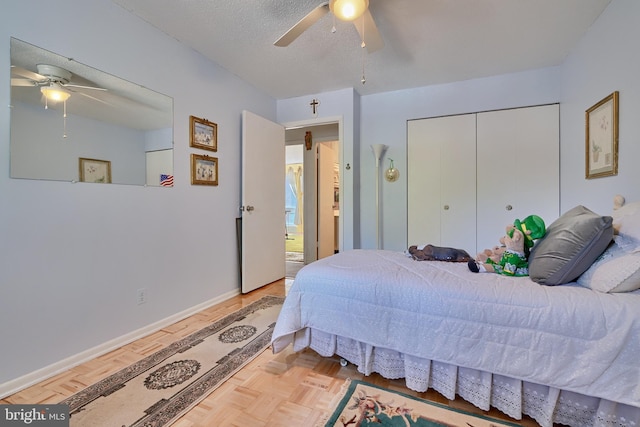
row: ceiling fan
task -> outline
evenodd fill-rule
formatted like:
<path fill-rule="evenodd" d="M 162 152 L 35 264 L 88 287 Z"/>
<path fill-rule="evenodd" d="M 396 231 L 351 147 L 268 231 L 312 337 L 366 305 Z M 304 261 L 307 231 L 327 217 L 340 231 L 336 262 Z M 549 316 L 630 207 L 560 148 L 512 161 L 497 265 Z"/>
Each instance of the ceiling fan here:
<path fill-rule="evenodd" d="M 353 22 L 363 42 L 363 47 L 366 47 L 369 53 L 373 52 L 382 48 L 384 44 L 374 20 L 368 8 L 369 0 L 329 0 L 331 1 L 321 3 L 298 22 L 274 43 L 275 46 L 283 47 L 287 46 L 305 31 L 330 11 L 340 20 Z"/>
<path fill-rule="evenodd" d="M 72 73 L 60 67 L 46 64 L 37 64 L 37 73 L 18 66 L 11 65 L 11 86 L 34 87 L 39 87 L 42 93 L 48 101 L 65 101 L 70 97 L 72 92 L 85 96 L 100 102 L 104 101 L 73 89 L 87 89 L 101 91 L 106 91 L 107 89 L 95 86 L 77 84 L 72 82 Z"/>

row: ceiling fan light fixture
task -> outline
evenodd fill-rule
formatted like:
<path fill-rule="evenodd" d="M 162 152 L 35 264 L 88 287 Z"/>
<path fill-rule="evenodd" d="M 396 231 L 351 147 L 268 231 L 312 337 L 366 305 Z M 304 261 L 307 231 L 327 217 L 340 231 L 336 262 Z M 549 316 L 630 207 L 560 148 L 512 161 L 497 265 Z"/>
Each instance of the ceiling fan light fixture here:
<path fill-rule="evenodd" d="M 60 67 L 55 66 L 47 64 L 36 64 L 38 74 L 39 74 L 48 78 L 55 82 L 60 82 L 64 84 L 69 83 L 72 76 L 72 73 Z"/>
<path fill-rule="evenodd" d="M 369 0 L 330 0 L 329 7 L 334 16 L 343 21 L 352 21 L 360 17 L 367 9 L 369 4 Z"/>
<path fill-rule="evenodd" d="M 59 86 L 52 85 L 50 86 L 44 86 L 40 89 L 42 93 L 48 101 L 55 102 L 63 102 L 67 100 L 71 96 L 70 92 Z"/>

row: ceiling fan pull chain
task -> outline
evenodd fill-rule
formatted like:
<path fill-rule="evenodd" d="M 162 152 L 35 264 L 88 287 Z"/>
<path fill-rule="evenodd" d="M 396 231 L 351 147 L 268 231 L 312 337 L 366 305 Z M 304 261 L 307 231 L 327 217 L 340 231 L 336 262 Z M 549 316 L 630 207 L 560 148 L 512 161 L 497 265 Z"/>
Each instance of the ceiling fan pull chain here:
<path fill-rule="evenodd" d="M 67 100 L 63 101 L 63 138 L 67 138 L 66 129 L 66 120 L 67 116 L 66 109 L 66 101 Z"/>
<path fill-rule="evenodd" d="M 366 48 L 365 38 L 364 33 L 365 35 L 364 15 L 362 18 L 362 41 L 361 45 L 362 61 L 362 75 L 361 82 L 363 85 L 366 83 L 365 70 L 365 46 Z"/>
<path fill-rule="evenodd" d="M 362 74 L 361 83 L 364 85 L 366 83 L 365 70 L 365 58 L 364 49 L 362 49 Z"/>
<path fill-rule="evenodd" d="M 362 15 L 362 40 L 361 47 L 364 49 L 366 47 L 365 36 L 365 30 L 366 32 L 365 24 L 364 15 Z"/>

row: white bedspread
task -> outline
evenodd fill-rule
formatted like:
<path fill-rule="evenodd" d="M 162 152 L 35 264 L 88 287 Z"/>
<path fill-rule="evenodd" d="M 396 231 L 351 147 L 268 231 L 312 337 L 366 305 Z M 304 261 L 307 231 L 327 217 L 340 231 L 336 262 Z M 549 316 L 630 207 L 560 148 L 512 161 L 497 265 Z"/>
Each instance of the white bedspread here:
<path fill-rule="evenodd" d="M 465 263 L 414 261 L 400 252 L 365 250 L 354 250 L 316 261 L 300 270 L 286 299 L 272 337 L 274 352 L 279 352 L 294 340 L 295 332 L 308 328 L 352 339 L 376 347 L 393 349 L 405 354 L 496 374 L 640 407 L 640 293 L 603 294 L 575 285 L 548 287 L 537 284 L 527 278 L 512 278 L 489 273 L 471 273 Z"/>

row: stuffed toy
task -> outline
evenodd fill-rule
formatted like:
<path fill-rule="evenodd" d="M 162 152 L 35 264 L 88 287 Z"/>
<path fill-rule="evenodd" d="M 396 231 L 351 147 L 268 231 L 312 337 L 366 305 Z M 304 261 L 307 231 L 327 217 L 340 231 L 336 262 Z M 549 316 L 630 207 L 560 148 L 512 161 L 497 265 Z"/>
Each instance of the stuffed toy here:
<path fill-rule="evenodd" d="M 411 245 L 408 249 L 408 255 L 415 260 L 422 261 L 437 261 L 460 262 L 468 262 L 473 259 L 467 252 L 461 249 L 436 246 L 429 244 L 422 246 Z"/>
<path fill-rule="evenodd" d="M 546 227 L 542 218 L 536 215 L 530 215 L 522 220 L 516 219 L 513 224 L 515 228 L 523 232 L 525 238 L 524 243 L 524 247 L 525 253 L 528 259 L 530 250 L 534 245 L 534 241 L 543 237 L 546 232 Z"/>
<path fill-rule="evenodd" d="M 533 247 L 534 240 L 543 237 L 545 233 L 545 228 L 544 221 L 539 217 L 535 215 L 531 215 L 523 220 L 516 219 L 513 225 L 506 226 L 506 234 L 500 238 L 500 243 L 505 247 L 496 247 L 492 250 L 486 250 L 480 253 L 476 260 L 470 260 L 467 265 L 472 272 L 492 272 L 509 276 L 528 276 L 528 257 L 530 248 Z M 497 254 L 501 254 L 497 261 Z"/>
<path fill-rule="evenodd" d="M 477 254 L 475 260 L 481 263 L 486 263 L 489 259 L 494 263 L 498 263 L 502 257 L 505 250 L 505 246 L 494 246 L 493 248 L 487 249 Z"/>

